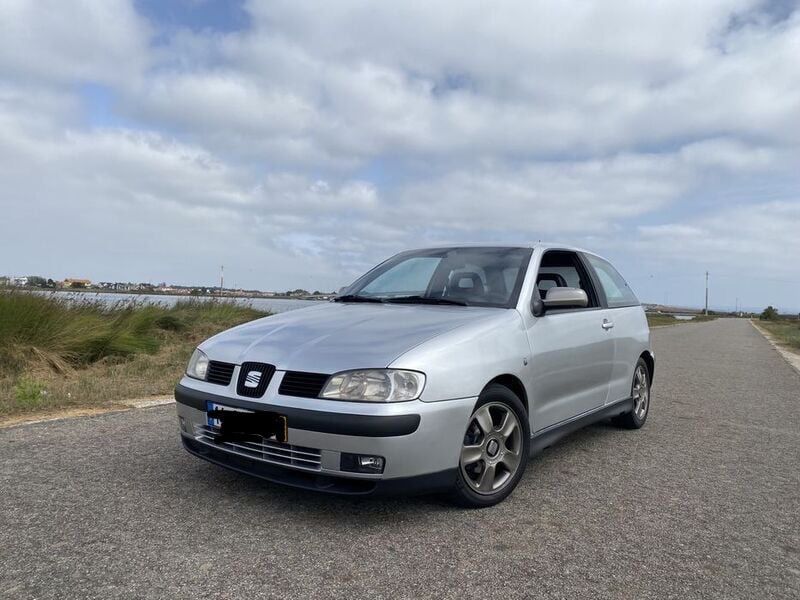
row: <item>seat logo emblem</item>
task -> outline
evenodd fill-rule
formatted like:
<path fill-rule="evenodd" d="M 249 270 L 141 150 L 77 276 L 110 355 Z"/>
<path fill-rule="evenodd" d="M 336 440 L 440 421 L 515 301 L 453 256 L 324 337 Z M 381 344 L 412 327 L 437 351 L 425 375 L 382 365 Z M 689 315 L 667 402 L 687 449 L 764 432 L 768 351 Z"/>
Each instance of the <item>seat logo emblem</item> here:
<path fill-rule="evenodd" d="M 262 371 L 251 371 L 247 373 L 245 379 L 244 386 L 248 388 L 257 388 L 261 380 L 262 375 Z"/>

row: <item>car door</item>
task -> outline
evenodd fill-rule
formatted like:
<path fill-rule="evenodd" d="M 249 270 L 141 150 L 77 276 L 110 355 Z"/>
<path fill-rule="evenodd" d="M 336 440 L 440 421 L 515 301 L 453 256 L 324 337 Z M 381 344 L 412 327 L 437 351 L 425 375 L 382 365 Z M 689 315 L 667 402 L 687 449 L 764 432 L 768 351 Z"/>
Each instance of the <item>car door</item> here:
<path fill-rule="evenodd" d="M 620 273 L 608 261 L 589 253 L 582 253 L 594 277 L 595 284 L 604 298 L 608 314 L 607 318 L 612 327 L 611 333 L 614 340 L 614 358 L 607 403 L 612 403 L 630 396 L 633 373 L 637 361 L 643 349 L 649 347 L 649 330 L 645 314 L 636 296 Z"/>
<path fill-rule="evenodd" d="M 576 252 L 560 250 L 548 250 L 542 256 L 538 266 L 537 281 L 543 288 L 555 285 L 580 288 L 587 292 L 589 306 L 585 308 L 550 310 L 541 316 L 526 315 L 527 332 L 532 358 L 526 383 L 531 397 L 531 408 L 534 432 L 551 427 L 603 406 L 607 398 L 614 354 L 614 342 L 606 323 L 608 316 L 583 260 Z M 538 284 L 532 293 L 540 293 Z"/>

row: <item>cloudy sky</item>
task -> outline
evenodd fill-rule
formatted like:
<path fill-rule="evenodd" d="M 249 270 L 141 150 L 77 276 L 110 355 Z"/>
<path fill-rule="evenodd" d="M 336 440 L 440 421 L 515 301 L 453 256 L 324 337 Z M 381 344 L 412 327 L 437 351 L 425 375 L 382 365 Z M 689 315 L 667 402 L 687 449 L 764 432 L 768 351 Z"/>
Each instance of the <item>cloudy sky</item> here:
<path fill-rule="evenodd" d="M 800 4 L 796 1 L 707 0 L 678 2 L 456 0 L 439 2 L 151 0 L 0 0 L 0 273 L 213 285 L 224 263 L 227 284 L 265 289 L 331 289 L 350 282 L 361 270 L 401 249 L 440 242 L 558 240 L 588 248 L 612 258 L 643 300 L 700 306 L 705 272 L 710 270 L 712 307 L 772 305 L 800 311 Z"/>

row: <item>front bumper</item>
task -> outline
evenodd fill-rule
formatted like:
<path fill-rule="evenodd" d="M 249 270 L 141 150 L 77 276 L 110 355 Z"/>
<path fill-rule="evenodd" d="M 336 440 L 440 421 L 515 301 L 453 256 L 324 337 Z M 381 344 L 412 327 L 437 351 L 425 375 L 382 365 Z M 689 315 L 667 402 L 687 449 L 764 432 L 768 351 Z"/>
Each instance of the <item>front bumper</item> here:
<path fill-rule="evenodd" d="M 184 448 L 198 457 L 234 470 L 292 486 L 343 494 L 418 493 L 449 488 L 455 483 L 462 439 L 476 398 L 429 402 L 418 401 L 381 405 L 288 397 L 276 395 L 257 401 L 217 394 L 190 386 L 193 382 L 176 386 L 175 394 Z M 235 407 L 276 412 L 287 416 L 289 444 L 266 442 L 262 445 L 218 443 L 208 433 L 206 409 L 207 401 Z M 382 474 L 353 473 L 341 469 L 340 459 L 343 452 L 385 457 L 385 467 Z"/>

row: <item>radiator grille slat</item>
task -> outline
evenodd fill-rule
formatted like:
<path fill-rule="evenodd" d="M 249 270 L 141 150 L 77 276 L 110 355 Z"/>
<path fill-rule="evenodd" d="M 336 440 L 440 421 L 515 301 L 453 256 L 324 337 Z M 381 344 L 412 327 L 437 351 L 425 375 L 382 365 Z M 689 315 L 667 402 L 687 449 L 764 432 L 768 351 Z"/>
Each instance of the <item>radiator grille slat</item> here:
<path fill-rule="evenodd" d="M 330 376 L 326 374 L 303 372 L 287 371 L 284 375 L 279 388 L 279 394 L 284 395 L 311 398 L 315 398 L 319 396 L 322 391 L 325 384 Z"/>
<path fill-rule="evenodd" d="M 206 380 L 210 383 L 226 386 L 230 384 L 235 367 L 235 364 L 217 361 L 209 361 L 208 370 Z"/>

